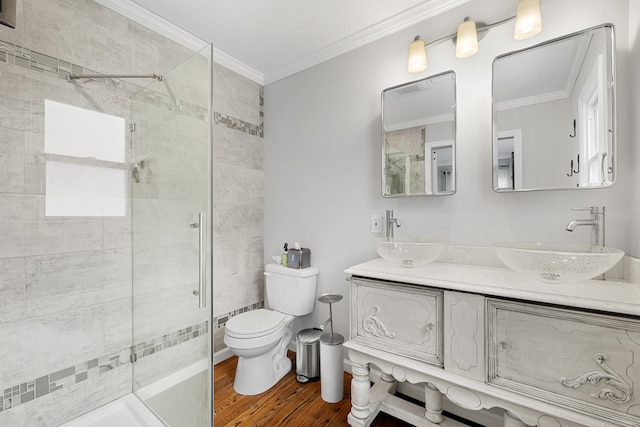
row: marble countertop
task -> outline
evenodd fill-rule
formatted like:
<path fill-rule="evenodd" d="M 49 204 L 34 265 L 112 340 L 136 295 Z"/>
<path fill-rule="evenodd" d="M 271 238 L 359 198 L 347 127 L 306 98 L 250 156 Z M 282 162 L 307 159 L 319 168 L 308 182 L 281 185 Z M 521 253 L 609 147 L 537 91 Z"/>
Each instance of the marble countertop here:
<path fill-rule="evenodd" d="M 379 258 L 349 268 L 344 272 L 349 275 L 393 281 L 458 291 L 547 303 L 610 312 L 614 314 L 624 314 L 640 316 L 640 284 L 621 279 L 608 280 L 589 280 L 581 283 L 561 284 L 549 284 L 535 281 L 520 275 L 507 268 L 491 265 L 487 266 L 442 262 L 435 262 L 423 268 L 405 268 L 392 265 Z"/>

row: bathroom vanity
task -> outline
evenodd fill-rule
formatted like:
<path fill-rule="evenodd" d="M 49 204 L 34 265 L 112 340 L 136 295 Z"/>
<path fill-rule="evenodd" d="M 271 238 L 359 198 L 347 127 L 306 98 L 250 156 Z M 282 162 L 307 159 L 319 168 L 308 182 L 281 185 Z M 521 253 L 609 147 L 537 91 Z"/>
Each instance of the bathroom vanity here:
<path fill-rule="evenodd" d="M 476 410 L 495 407 L 504 409 L 504 425 L 513 427 L 534 426 L 550 427 L 607 426 L 640 426 L 640 285 L 635 278 L 638 261 L 627 257 L 615 268 L 618 279 L 592 280 L 574 284 L 545 284 L 518 275 L 491 258 L 489 249 L 459 248 L 450 248 L 443 261 L 420 268 L 395 267 L 380 258 L 346 269 L 351 285 L 351 339 L 345 344 L 352 364 L 353 378 L 351 386 L 352 408 L 347 420 L 351 426 L 368 426 L 381 410 L 417 426 L 460 426 L 464 425 L 442 415 L 443 396 L 462 408 Z M 404 381 L 424 387 L 424 407 L 394 396 L 398 385 Z M 373 364 L 383 373 L 380 379 L 371 387 L 369 370 Z"/>

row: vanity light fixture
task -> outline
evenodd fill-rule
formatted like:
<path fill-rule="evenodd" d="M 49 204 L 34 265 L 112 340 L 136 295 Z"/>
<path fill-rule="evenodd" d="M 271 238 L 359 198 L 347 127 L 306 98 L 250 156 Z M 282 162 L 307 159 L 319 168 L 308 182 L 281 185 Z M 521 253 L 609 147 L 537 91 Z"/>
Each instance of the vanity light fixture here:
<path fill-rule="evenodd" d="M 409 73 L 418 73 L 427 69 L 426 47 L 439 43 L 445 40 L 453 40 L 456 45 L 456 58 L 466 58 L 472 56 L 478 52 L 478 41 L 493 27 L 515 19 L 514 40 L 524 40 L 533 37 L 542 31 L 540 0 L 521 0 L 518 5 L 516 15 L 488 25 L 476 25 L 476 22 L 467 18 L 459 25 L 457 33 L 443 37 L 427 44 L 417 35 L 409 47 L 408 69 Z"/>
<path fill-rule="evenodd" d="M 475 55 L 478 51 L 478 33 L 476 27 L 476 22 L 467 18 L 458 26 L 456 41 L 456 58 L 466 58 Z"/>
<path fill-rule="evenodd" d="M 409 48 L 408 71 L 411 73 L 418 73 L 423 71 L 427 69 L 428 63 L 427 65 L 426 49 L 425 42 L 419 37 L 421 36 L 416 36 L 413 42 L 410 43 Z"/>
<path fill-rule="evenodd" d="M 518 4 L 518 9 L 516 13 L 516 25 L 513 31 L 513 38 L 517 40 L 525 40 L 534 36 L 542 31 L 542 15 L 540 11 L 540 0 L 521 0 Z"/>

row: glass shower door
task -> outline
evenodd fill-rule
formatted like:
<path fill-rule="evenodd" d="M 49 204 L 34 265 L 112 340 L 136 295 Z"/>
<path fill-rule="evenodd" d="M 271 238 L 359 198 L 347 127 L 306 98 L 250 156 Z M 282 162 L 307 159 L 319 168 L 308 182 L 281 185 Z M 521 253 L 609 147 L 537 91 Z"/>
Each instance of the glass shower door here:
<path fill-rule="evenodd" d="M 133 392 L 170 427 L 207 427 L 212 425 L 211 300 L 211 131 L 212 48 L 207 47 L 164 75 L 161 80 L 153 83 L 132 96 L 132 143 L 131 164 L 133 311 Z"/>

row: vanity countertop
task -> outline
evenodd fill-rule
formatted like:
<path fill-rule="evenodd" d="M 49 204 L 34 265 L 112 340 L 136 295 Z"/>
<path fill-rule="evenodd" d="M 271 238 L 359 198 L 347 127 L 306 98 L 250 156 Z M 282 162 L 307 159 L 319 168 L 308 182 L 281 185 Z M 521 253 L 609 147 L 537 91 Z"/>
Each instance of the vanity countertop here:
<path fill-rule="evenodd" d="M 610 312 L 614 314 L 624 314 L 640 316 L 640 284 L 619 280 L 590 280 L 579 283 L 563 284 L 550 284 L 534 281 L 505 268 L 493 266 L 483 266 L 436 262 L 421 268 L 407 268 L 394 266 L 379 258 L 347 268 L 344 272 L 349 275 L 379 279 L 451 290 L 495 296 Z"/>

